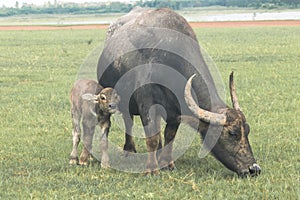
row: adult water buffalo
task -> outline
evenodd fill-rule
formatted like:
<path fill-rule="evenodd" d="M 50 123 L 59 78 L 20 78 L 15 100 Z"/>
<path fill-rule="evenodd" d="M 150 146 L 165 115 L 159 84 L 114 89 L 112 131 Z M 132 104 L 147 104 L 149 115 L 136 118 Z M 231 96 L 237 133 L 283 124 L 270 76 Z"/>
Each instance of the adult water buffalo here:
<path fill-rule="evenodd" d="M 218 94 L 214 81 L 201 52 L 195 33 L 185 19 L 170 9 L 159 9 L 153 10 L 140 8 L 136 8 L 126 15 L 120 18 L 113 24 L 109 28 L 104 49 L 99 59 L 97 75 L 99 83 L 105 87 L 115 87 L 122 98 L 118 108 L 123 114 L 126 130 L 126 139 L 124 150 L 136 153 L 135 145 L 132 138 L 133 115 L 140 115 L 146 136 L 146 141 L 148 153 L 148 159 L 146 165 L 146 173 L 157 173 L 159 168 L 167 168 L 171 170 L 175 168 L 172 156 L 173 143 L 176 133 L 181 121 L 185 121 L 201 133 L 206 146 L 210 146 L 213 155 L 227 167 L 242 176 L 250 174 L 255 175 L 259 174 L 261 170 L 254 157 L 248 140 L 249 126 L 238 104 L 233 81 L 233 73 L 230 77 L 230 86 L 233 108 L 231 108 L 224 103 Z M 161 144 L 160 127 L 161 116 L 166 122 L 164 133 L 164 148 Z"/>

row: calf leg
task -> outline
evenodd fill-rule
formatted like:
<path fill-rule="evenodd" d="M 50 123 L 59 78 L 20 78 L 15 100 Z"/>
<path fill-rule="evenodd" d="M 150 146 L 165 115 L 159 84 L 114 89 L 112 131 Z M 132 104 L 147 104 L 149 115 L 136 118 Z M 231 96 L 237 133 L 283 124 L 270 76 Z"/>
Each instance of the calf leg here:
<path fill-rule="evenodd" d="M 79 163 L 81 165 L 87 165 L 91 154 L 92 148 L 92 142 L 94 134 L 96 123 L 95 119 L 83 119 L 83 141 L 82 139 L 83 145 L 84 145 L 83 150 L 80 156 Z"/>
<path fill-rule="evenodd" d="M 72 151 L 70 155 L 70 159 L 69 163 L 72 164 L 78 164 L 78 145 L 80 141 L 80 133 L 81 135 L 80 122 L 81 116 L 72 108 L 71 112 L 72 114 L 72 141 L 73 147 Z"/>
<path fill-rule="evenodd" d="M 123 118 L 125 125 L 126 132 L 125 133 L 125 138 L 124 151 L 129 152 L 135 153 L 137 152 L 136 150 L 134 141 L 132 135 L 133 119 L 133 115 L 131 115 L 123 114 Z"/>
<path fill-rule="evenodd" d="M 173 170 L 175 169 L 175 165 L 172 156 L 173 144 L 175 136 L 179 126 L 179 123 L 169 123 L 167 122 L 164 133 L 165 142 L 163 150 L 161 154 L 160 153 L 159 162 L 160 168 L 165 169 Z"/>
<path fill-rule="evenodd" d="M 100 143 L 100 151 L 102 152 L 101 163 L 101 167 L 105 168 L 109 168 L 110 166 L 109 162 L 108 147 L 108 136 L 110 125 L 110 121 L 106 121 L 108 122 L 102 123 L 100 125 L 100 138 L 101 136 Z"/>

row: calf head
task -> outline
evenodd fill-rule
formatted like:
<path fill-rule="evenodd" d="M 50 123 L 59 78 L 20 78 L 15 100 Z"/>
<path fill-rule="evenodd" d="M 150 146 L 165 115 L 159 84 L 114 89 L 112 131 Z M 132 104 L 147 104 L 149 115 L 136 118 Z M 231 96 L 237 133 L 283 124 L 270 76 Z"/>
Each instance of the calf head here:
<path fill-rule="evenodd" d="M 120 100 L 120 98 L 116 91 L 112 88 L 108 87 L 109 88 L 105 88 L 97 95 L 96 96 L 95 100 L 99 106 L 99 107 L 103 112 L 112 114 L 116 112 L 118 109 L 118 104 Z"/>
<path fill-rule="evenodd" d="M 250 128 L 243 113 L 240 108 L 238 103 L 233 80 L 233 73 L 231 73 L 229 83 L 233 108 L 225 107 L 227 108 L 220 108 L 217 113 L 211 112 L 200 108 L 196 103 L 191 94 L 191 83 L 194 76 L 191 77 L 188 81 L 185 88 L 185 99 L 189 108 L 197 118 L 191 117 L 182 117 L 181 120 L 186 122 L 201 133 L 203 137 L 206 137 L 208 126 L 213 132 L 217 132 L 221 133 L 215 139 L 216 142 L 212 149 L 213 155 L 229 169 L 236 172 L 240 176 L 252 175 L 250 176 L 258 175 L 261 171 L 260 167 L 257 164 L 252 152 L 248 137 L 250 132 Z"/>
<path fill-rule="evenodd" d="M 115 113 L 118 109 L 118 104 L 120 100 L 120 96 L 117 93 L 113 88 L 108 87 L 101 90 L 101 92 L 97 95 L 91 94 L 89 93 L 82 95 L 82 98 L 86 100 L 91 101 L 96 105 L 96 113 L 100 113 L 99 112 L 106 114 L 111 114 Z"/>

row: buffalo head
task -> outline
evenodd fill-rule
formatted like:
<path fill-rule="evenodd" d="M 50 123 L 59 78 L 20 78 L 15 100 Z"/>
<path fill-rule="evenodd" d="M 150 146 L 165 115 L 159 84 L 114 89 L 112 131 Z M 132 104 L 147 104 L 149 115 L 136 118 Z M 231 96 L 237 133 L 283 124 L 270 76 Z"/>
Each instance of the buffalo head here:
<path fill-rule="evenodd" d="M 205 137 L 209 126 L 215 132 L 219 131 L 220 133 L 212 150 L 213 155 L 225 165 L 229 169 L 236 172 L 240 176 L 252 175 L 251 176 L 257 175 L 261 172 L 261 168 L 257 164 L 252 152 L 248 137 L 250 131 L 250 127 L 238 103 L 233 78 L 233 73 L 231 73 L 229 83 L 231 97 L 233 108 L 226 107 L 224 108 L 217 108 L 215 112 L 205 110 L 199 107 L 193 98 L 191 92 L 192 79 L 196 76 L 194 75 L 190 77 L 185 87 L 185 100 L 189 108 L 196 117 L 181 117 L 182 121 L 185 121 L 202 134 L 202 137 Z"/>

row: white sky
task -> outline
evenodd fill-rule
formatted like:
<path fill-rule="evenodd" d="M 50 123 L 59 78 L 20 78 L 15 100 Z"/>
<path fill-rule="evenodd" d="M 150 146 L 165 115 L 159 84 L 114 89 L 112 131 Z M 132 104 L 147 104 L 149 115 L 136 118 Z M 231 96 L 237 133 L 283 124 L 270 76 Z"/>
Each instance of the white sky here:
<path fill-rule="evenodd" d="M 14 7 L 17 1 L 19 2 L 19 6 L 22 6 L 23 3 L 25 3 L 39 5 L 43 5 L 48 2 L 54 3 L 54 0 L 0 0 L 0 6 L 2 6 L 4 5 L 8 7 Z M 122 2 L 131 1 L 129 0 L 57 0 L 57 2 L 73 2 L 77 3 L 92 2 L 110 2 L 117 1 Z"/>

